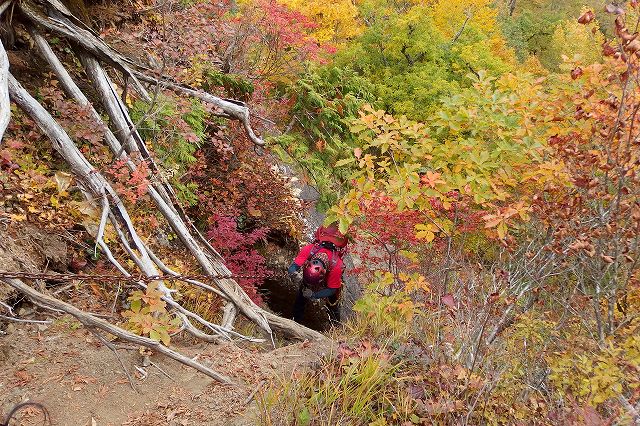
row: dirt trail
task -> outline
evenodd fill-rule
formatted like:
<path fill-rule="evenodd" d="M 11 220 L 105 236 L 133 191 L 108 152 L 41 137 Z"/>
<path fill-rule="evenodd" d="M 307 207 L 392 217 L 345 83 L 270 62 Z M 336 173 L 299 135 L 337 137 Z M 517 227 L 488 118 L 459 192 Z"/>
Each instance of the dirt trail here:
<path fill-rule="evenodd" d="M 231 377 L 238 384 L 231 386 L 224 386 L 193 370 L 159 355 L 152 356 L 150 360 L 160 368 L 151 365 L 145 369 L 146 378 L 133 367 L 141 365 L 141 357 L 136 347 L 119 351 L 125 364 L 129 368 L 138 392 L 133 391 L 114 354 L 69 317 L 63 317 L 56 320 L 52 326 L 23 325 L 9 328 L 8 334 L 0 337 L 0 417 L 18 403 L 27 400 L 40 402 L 49 409 L 54 425 L 106 425 L 227 425 L 236 426 L 256 424 L 256 401 L 246 402 L 261 382 L 263 388 L 278 376 L 285 375 L 315 362 L 329 349 L 316 343 L 299 343 L 269 351 L 252 348 L 241 348 L 232 344 L 195 344 L 185 341 L 176 343 L 176 349 Z M 22 424 L 41 424 L 27 413 Z"/>

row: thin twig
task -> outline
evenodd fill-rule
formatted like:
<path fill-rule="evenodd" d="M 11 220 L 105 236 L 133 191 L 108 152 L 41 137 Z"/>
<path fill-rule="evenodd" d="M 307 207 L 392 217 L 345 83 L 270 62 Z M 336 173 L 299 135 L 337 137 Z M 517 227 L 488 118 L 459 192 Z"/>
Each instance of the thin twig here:
<path fill-rule="evenodd" d="M 45 324 L 50 324 L 54 321 L 50 320 L 31 320 L 12 317 L 7 316 L 3 315 L 0 315 L 0 318 L 9 321 L 21 323 Z"/>
<path fill-rule="evenodd" d="M 94 257 L 97 257 L 97 253 L 99 242 L 103 240 L 103 237 L 105 229 L 109 211 L 109 203 L 107 199 L 107 195 L 104 193 L 102 200 L 102 210 L 100 222 L 96 237 L 96 241 L 94 247 Z"/>
<path fill-rule="evenodd" d="M 142 368 L 136 365 L 134 365 L 135 369 L 143 376 L 142 378 L 143 380 L 147 378 L 148 377 L 148 373 Z"/>
<path fill-rule="evenodd" d="M 260 381 L 258 384 L 249 395 L 244 402 L 243 405 L 246 405 L 250 403 L 254 398 L 256 394 L 260 389 L 266 382 L 265 380 Z"/>
<path fill-rule="evenodd" d="M 465 12 L 466 18 L 461 27 L 452 40 L 450 44 L 452 46 L 462 34 L 468 22 L 471 18 L 473 15 L 468 11 Z"/>
<path fill-rule="evenodd" d="M 162 374 L 171 380 L 175 380 L 174 381 L 176 380 L 172 377 L 160 367 L 155 363 L 151 361 L 149 361 L 151 365 L 158 369 Z"/>
<path fill-rule="evenodd" d="M 136 388 L 133 380 L 123 361 L 118 352 L 116 347 L 96 330 L 92 327 L 88 327 L 89 331 L 95 336 L 108 348 L 114 353 L 120 364 L 124 372 L 128 379 L 130 385 L 132 389 L 136 392 L 138 392 L 137 388 Z"/>
<path fill-rule="evenodd" d="M 1 301 L 0 302 L 0 306 L 1 306 L 6 309 L 9 314 L 13 316 L 15 315 L 11 306 Z"/>

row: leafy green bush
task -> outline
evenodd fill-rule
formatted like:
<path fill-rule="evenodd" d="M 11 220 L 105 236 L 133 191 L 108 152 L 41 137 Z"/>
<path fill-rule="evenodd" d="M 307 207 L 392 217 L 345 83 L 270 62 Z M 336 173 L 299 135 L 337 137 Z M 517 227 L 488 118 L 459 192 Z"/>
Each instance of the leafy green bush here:
<path fill-rule="evenodd" d="M 151 105 L 141 101 L 135 101 L 131 108 L 131 116 L 142 138 L 151 145 L 159 163 L 167 174 L 171 176 L 172 183 L 178 191 L 178 196 L 185 202 L 191 205 L 197 201 L 196 193 L 197 187 L 192 183 L 184 183 L 179 180 L 189 166 L 197 161 L 194 154 L 201 146 L 206 137 L 207 113 L 199 100 L 195 99 L 183 102 L 177 102 L 175 98 L 169 98 L 159 95 L 155 102 Z"/>
<path fill-rule="evenodd" d="M 274 139 L 276 152 L 286 161 L 296 163 L 322 195 L 319 207 L 326 208 L 334 203 L 342 192 L 342 186 L 346 183 L 348 176 L 343 170 L 336 170 L 333 165 L 350 153 L 355 146 L 353 136 L 349 129 L 349 121 L 357 116 L 357 112 L 363 103 L 374 101 L 371 84 L 349 68 L 327 67 L 318 67 L 308 72 L 293 85 L 285 89 L 284 95 L 290 98 L 292 103 L 290 109 L 291 123 L 289 132 Z"/>

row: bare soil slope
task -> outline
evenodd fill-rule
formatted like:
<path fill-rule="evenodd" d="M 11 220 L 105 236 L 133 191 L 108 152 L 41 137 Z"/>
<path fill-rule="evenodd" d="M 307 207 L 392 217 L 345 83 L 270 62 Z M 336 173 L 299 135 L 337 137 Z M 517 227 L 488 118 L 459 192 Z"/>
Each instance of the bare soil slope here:
<path fill-rule="evenodd" d="M 269 351 L 241 347 L 231 344 L 220 345 L 206 344 L 194 346 L 188 342 L 176 342 L 176 349 L 233 378 L 237 385 L 224 386 L 195 371 L 161 356 L 151 356 L 152 366 L 141 368 L 142 357 L 135 346 L 120 350 L 121 357 L 132 375 L 137 391 L 132 389 L 115 355 L 96 338 L 81 328 L 68 316 L 58 318 L 50 327 L 29 324 L 9 327 L 6 335 L 0 336 L 0 413 L 5 415 L 15 404 L 28 400 L 40 402 L 48 408 L 54 425 L 249 425 L 256 424 L 256 411 L 255 400 L 270 381 L 316 362 L 327 349 L 315 343 L 300 343 Z M 34 411 L 26 410 L 21 419 L 23 424 L 41 424 Z"/>

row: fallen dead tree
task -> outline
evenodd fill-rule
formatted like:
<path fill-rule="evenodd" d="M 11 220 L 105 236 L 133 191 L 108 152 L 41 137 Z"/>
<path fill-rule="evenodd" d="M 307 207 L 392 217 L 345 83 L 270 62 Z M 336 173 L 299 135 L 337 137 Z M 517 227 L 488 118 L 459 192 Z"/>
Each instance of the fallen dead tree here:
<path fill-rule="evenodd" d="M 5 283 L 28 296 L 33 302 L 50 309 L 64 312 L 74 317 L 95 334 L 100 337 L 103 342 L 109 342 L 99 334 L 99 331 L 105 332 L 125 341 L 149 348 L 168 357 L 193 368 L 222 383 L 228 384 L 232 383 L 231 379 L 171 349 L 152 339 L 136 335 L 126 330 L 111 324 L 104 320 L 81 310 L 72 305 L 37 291 L 20 280 L 8 278 L 1 280 Z M 115 348 L 111 346 L 111 348 L 115 353 Z"/>
<path fill-rule="evenodd" d="M 191 222 L 180 205 L 173 189 L 165 180 L 129 115 L 127 107 L 119 97 L 102 63 L 113 67 L 124 74 L 142 99 L 150 99 L 148 91 L 140 82 L 147 82 L 159 90 L 166 88 L 184 95 L 196 97 L 215 106 L 220 116 L 240 121 L 251 140 L 259 146 L 263 143 L 251 128 L 248 107 L 242 103 L 219 98 L 207 93 L 179 84 L 164 76 L 155 75 L 147 68 L 123 56 L 110 47 L 56 0 L 46 0 L 44 9 L 34 2 L 25 1 L 17 4 L 32 38 L 40 53 L 57 76 L 65 93 L 79 105 L 88 109 L 92 117 L 104 130 L 103 139 L 116 159 L 125 160 L 128 169 L 134 172 L 142 161 L 155 173 L 147 192 L 165 219 L 198 263 L 203 272 L 214 279 L 215 287 L 198 280 L 184 280 L 189 284 L 216 294 L 227 301 L 222 325 L 214 324 L 183 307 L 173 299 L 171 289 L 159 281 L 159 288 L 163 293 L 163 298 L 183 323 L 183 329 L 200 339 L 213 342 L 238 335 L 231 330 L 236 311 L 241 313 L 256 324 L 272 338 L 272 329 L 287 336 L 302 339 L 324 339 L 323 335 L 289 320 L 270 313 L 255 305 L 233 279 L 221 256 L 210 246 Z M 7 80 L 10 97 L 38 126 L 50 139 L 54 148 L 68 164 L 87 199 L 95 203 L 102 212 L 96 242 L 107 258 L 126 278 L 140 272 L 150 277 L 159 275 L 159 271 L 174 276 L 180 276 L 166 266 L 141 238 L 117 192 L 108 181 L 83 155 L 69 136 L 46 109 L 21 86 L 17 79 L 1 67 L 4 49 L 0 47 L 0 125 L 9 119 L 9 110 L 2 105 L 2 83 Z M 68 40 L 76 47 L 76 55 L 83 65 L 101 104 L 92 104 L 51 49 L 42 33 L 43 29 Z M 103 236 L 108 221 L 118 236 L 120 245 L 136 266 L 137 271 L 129 270 L 114 257 Z M 98 110 L 106 112 L 110 122 L 105 123 Z"/>
<path fill-rule="evenodd" d="M 148 276 L 157 276 L 159 272 L 149 253 L 137 232 L 121 199 L 107 180 L 93 167 L 79 150 L 64 130 L 53 118 L 17 81 L 13 76 L 9 74 L 9 92 L 13 101 L 30 116 L 40 128 L 52 141 L 54 148 L 69 165 L 73 173 L 80 183 L 87 199 L 99 202 L 102 210 L 101 219 L 96 239 L 97 244 L 111 263 L 126 277 L 133 275 L 122 264 L 115 259 L 109 247 L 104 240 L 104 230 L 108 219 L 119 237 L 121 244 L 141 272 Z M 159 288 L 164 294 L 163 299 L 171 306 L 176 309 L 183 322 L 184 328 L 198 337 L 216 342 L 216 337 L 203 335 L 190 321 L 195 320 L 222 337 L 228 337 L 220 327 L 207 321 L 183 308 L 173 300 L 170 290 L 160 281 Z M 141 287 L 146 287 L 143 283 L 139 283 Z"/>

